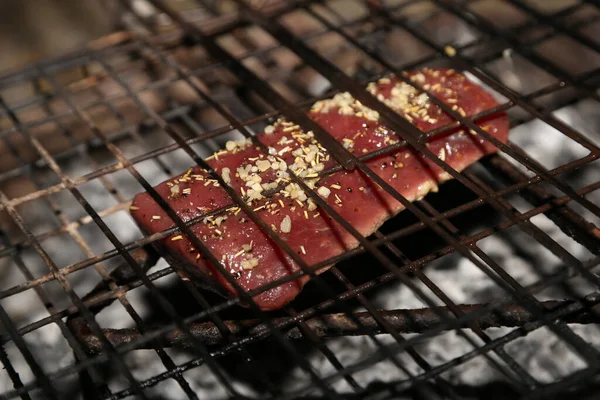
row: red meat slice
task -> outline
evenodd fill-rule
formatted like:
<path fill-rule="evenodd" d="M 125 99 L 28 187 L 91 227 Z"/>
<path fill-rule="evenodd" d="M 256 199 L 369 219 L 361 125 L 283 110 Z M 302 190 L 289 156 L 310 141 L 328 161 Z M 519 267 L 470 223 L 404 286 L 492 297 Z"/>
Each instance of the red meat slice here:
<path fill-rule="evenodd" d="M 359 171 L 341 171 L 318 179 L 316 173 L 335 164 L 333 160 L 310 132 L 304 132 L 295 123 L 280 119 L 258 136 L 259 141 L 270 148 L 270 155 L 265 155 L 248 141 L 228 142 L 227 148 L 210 157 L 208 162 L 257 212 L 308 265 L 314 265 L 359 245 L 357 240 L 334 221 L 287 178 L 288 170 L 295 170 L 331 206 L 357 230 L 367 236 L 405 207 Z M 196 167 L 177 177 L 157 185 L 155 189 L 185 222 L 231 204 L 226 212 L 206 219 L 192 226 L 192 230 L 222 263 L 244 290 L 251 291 L 297 271 L 301 268 L 247 216 L 233 202 L 226 192 L 200 168 Z M 379 123 L 377 113 L 365 107 L 345 92 L 331 99 L 315 103 L 308 115 L 352 153 L 360 156 L 397 142 L 400 138 L 394 131 Z M 429 192 L 438 190 L 438 184 L 450 179 L 449 175 L 424 157 L 405 147 L 394 153 L 369 160 L 366 164 L 407 199 L 411 201 L 420 200 Z M 451 70 L 426 69 L 409 74 L 410 79 L 417 82 L 460 114 L 468 116 L 480 113 L 497 105 L 492 96 L 461 74 Z M 390 77 L 368 85 L 368 90 L 425 133 L 454 121 L 426 97 L 395 77 Z M 235 296 L 236 292 L 215 267 L 199 254 L 185 235 L 176 233 L 157 243 L 160 251 L 171 261 L 184 266 L 187 275 L 200 285 L 227 296 Z M 461 171 L 485 155 L 498 151 L 496 147 L 477 135 L 461 127 L 441 137 L 437 136 L 428 143 L 430 150 L 457 171 Z M 131 212 L 136 222 L 146 234 L 153 234 L 174 226 L 173 222 L 148 193 L 139 193 L 134 199 Z M 266 310 L 279 309 L 297 296 L 310 277 L 304 276 L 254 296 L 259 308 Z M 475 123 L 504 143 L 508 139 L 509 122 L 505 114 L 496 114 Z M 286 186 L 276 194 L 262 196 L 279 185 Z M 317 271 L 322 274 L 328 267 Z"/>

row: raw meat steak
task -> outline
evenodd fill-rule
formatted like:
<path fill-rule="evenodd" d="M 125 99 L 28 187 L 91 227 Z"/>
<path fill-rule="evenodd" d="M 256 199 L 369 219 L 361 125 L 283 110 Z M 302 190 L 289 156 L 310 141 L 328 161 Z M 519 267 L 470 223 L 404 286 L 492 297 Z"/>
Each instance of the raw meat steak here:
<path fill-rule="evenodd" d="M 209 164 L 235 190 L 242 195 L 263 220 L 275 230 L 308 265 L 313 265 L 356 247 L 359 242 L 327 215 L 288 177 L 292 169 L 331 206 L 365 236 L 370 235 L 389 218 L 405 208 L 358 170 L 337 172 L 320 178 L 317 173 L 334 165 L 334 160 L 309 131 L 305 132 L 293 122 L 280 119 L 256 137 L 270 150 L 267 156 L 247 140 L 226 143 L 226 148 L 207 159 Z M 244 290 L 249 291 L 298 271 L 300 267 L 263 232 L 201 168 L 196 167 L 179 176 L 157 185 L 155 189 L 185 222 L 231 204 L 225 213 L 206 218 L 192 226 L 193 231 L 222 263 Z M 341 93 L 330 99 L 316 102 L 307 115 L 350 151 L 359 156 L 398 142 L 401 137 L 380 123 L 378 113 L 364 106 L 347 93 Z M 451 177 L 423 156 L 405 147 L 394 153 L 368 160 L 367 165 L 410 201 L 421 200 L 429 191 L 438 191 L 438 185 Z M 409 77 L 462 115 L 474 115 L 498 105 L 491 95 L 459 73 L 443 69 L 426 69 L 409 73 Z M 425 133 L 454 121 L 423 94 L 392 76 L 369 84 L 367 90 Z M 155 244 L 166 258 L 183 266 L 188 278 L 225 296 L 233 296 L 237 293 L 218 271 L 193 246 L 186 236 L 176 233 Z M 473 132 L 459 128 L 428 141 L 430 150 L 457 171 L 461 171 L 485 155 L 498 151 L 495 147 Z M 135 196 L 131 209 L 132 216 L 145 233 L 152 234 L 172 227 L 174 223 L 147 192 Z M 254 296 L 256 303 L 264 310 L 279 309 L 295 298 L 311 277 L 305 276 Z M 504 143 L 507 139 L 509 122 L 505 114 L 500 113 L 475 122 Z"/>

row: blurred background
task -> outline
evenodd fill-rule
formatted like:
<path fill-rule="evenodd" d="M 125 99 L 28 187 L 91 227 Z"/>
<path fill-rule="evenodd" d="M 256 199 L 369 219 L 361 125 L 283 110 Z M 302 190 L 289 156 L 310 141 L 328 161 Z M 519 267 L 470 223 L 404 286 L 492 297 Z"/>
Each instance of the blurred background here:
<path fill-rule="evenodd" d="M 114 2 L 110 0 L 105 1 L 89 0 L 5 0 L 0 2 L 0 65 L 1 72 L 21 67 L 28 63 L 34 62 L 44 58 L 63 53 L 80 46 L 111 31 L 115 26 Z"/>

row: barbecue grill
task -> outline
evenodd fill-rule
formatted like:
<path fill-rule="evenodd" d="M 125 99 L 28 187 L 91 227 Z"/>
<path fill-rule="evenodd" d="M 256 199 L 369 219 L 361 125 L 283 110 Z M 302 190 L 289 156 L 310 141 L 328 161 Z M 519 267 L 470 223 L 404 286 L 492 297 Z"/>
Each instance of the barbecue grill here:
<path fill-rule="evenodd" d="M 600 367 L 598 265 L 600 261 L 600 163 L 600 112 L 600 4 L 594 0 L 535 1 L 531 0 L 399 0 L 119 1 L 106 8 L 119 17 L 116 31 L 72 52 L 0 76 L 0 181 L 2 285 L 0 295 L 2 398 L 374 398 L 555 398 L 597 396 Z M 423 67 L 445 67 L 462 71 L 492 93 L 501 104 L 486 114 L 506 111 L 511 121 L 510 143 L 504 145 L 473 123 L 480 116 L 464 117 L 448 108 L 456 122 L 426 134 L 435 136 L 463 124 L 500 148 L 460 174 L 443 166 L 455 179 L 384 224 L 372 237 L 359 237 L 360 247 L 262 288 L 266 290 L 333 263 L 337 266 L 314 278 L 293 303 L 276 312 L 260 311 L 248 296 L 225 300 L 180 277 L 177 265 L 170 265 L 150 245 L 193 222 L 180 221 L 169 231 L 143 236 L 128 214 L 132 196 L 196 165 L 205 166 L 205 159 L 229 140 L 250 137 L 281 115 L 295 121 L 315 101 L 346 90 L 357 96 L 366 83 L 385 75 Z M 365 167 L 363 161 L 405 145 L 424 150 L 426 137 L 391 117 L 387 122 L 403 134 L 403 142 L 354 159 L 338 148 L 327 148 L 339 164 L 330 171 Z M 384 104 L 373 107 L 382 115 L 389 115 Z"/>

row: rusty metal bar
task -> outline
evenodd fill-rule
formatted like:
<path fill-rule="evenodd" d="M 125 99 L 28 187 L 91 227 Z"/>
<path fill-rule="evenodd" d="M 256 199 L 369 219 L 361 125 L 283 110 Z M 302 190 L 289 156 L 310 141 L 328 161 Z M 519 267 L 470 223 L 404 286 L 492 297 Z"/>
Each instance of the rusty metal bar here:
<path fill-rule="evenodd" d="M 327 314 L 314 317 L 305 322 L 315 334 L 322 338 L 388 333 L 377 322 L 369 312 L 358 312 L 353 316 L 360 321 L 362 326 L 355 323 L 352 319 L 343 313 Z M 438 326 L 445 326 L 444 320 L 439 316 L 440 312 L 450 318 L 454 317 L 448 307 L 439 307 L 435 309 L 378 310 L 379 316 L 383 318 L 399 333 L 421 333 Z M 541 302 L 547 313 L 554 312 L 562 320 L 570 324 L 581 324 L 600 323 L 600 317 L 595 313 L 600 311 L 600 293 L 592 293 L 579 300 L 554 300 Z M 497 327 L 518 327 L 533 322 L 539 322 L 539 318 L 518 304 L 511 304 L 477 318 L 474 321 L 479 328 L 486 329 Z M 190 323 L 189 329 L 197 340 L 208 346 L 216 346 L 226 343 L 216 326 L 209 322 Z M 256 320 L 243 320 L 241 321 L 224 321 L 229 330 L 237 335 L 249 336 L 262 335 L 269 332 L 269 328 Z M 105 329 L 103 333 L 115 347 L 138 340 L 143 336 L 135 329 Z M 193 345 L 179 329 L 173 329 L 164 336 L 164 345 L 170 347 L 193 348 Z M 89 334 L 84 339 L 90 353 L 97 354 L 102 351 L 102 345 L 95 335 Z M 306 338 L 298 327 L 293 327 L 284 333 L 285 338 L 290 339 Z M 486 305 L 476 304 L 474 305 L 459 305 L 460 310 L 467 315 Z M 151 343 L 143 342 L 137 349 L 151 349 Z M 285 317 L 271 320 L 276 324 L 282 323 Z"/>

